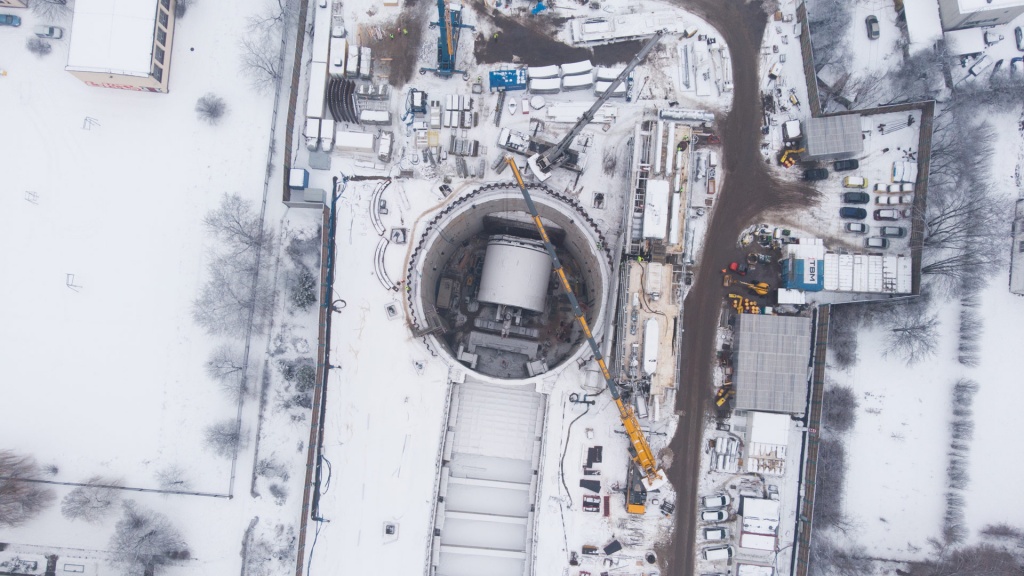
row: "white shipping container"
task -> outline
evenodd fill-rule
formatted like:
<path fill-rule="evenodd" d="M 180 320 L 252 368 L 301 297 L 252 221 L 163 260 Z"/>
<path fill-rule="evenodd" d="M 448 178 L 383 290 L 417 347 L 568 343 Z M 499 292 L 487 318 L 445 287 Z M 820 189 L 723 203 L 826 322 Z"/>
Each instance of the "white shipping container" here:
<path fill-rule="evenodd" d="M 593 68 L 592 64 L 589 60 L 579 61 L 580 62 L 569 63 L 561 65 L 560 70 L 563 76 L 577 75 L 582 74 L 588 74 L 592 72 Z"/>
<path fill-rule="evenodd" d="M 598 80 L 612 81 L 616 79 L 622 71 L 624 71 L 625 67 L 613 67 L 611 68 L 601 67 L 596 68 L 596 75 Z"/>
<path fill-rule="evenodd" d="M 333 119 L 323 119 L 321 123 L 319 132 L 320 144 L 321 149 L 325 152 L 331 152 L 334 145 L 335 123 Z"/>
<path fill-rule="evenodd" d="M 358 46 L 350 44 L 348 47 L 348 54 L 346 62 L 346 76 L 351 78 L 358 76 L 360 51 Z"/>
<path fill-rule="evenodd" d="M 588 74 L 566 76 L 562 78 L 562 90 L 580 90 L 589 88 L 593 86 L 593 82 L 592 77 Z"/>
<path fill-rule="evenodd" d="M 308 150 L 313 151 L 317 150 L 321 119 L 311 118 L 307 118 L 304 131 L 305 142 Z"/>
<path fill-rule="evenodd" d="M 343 77 L 345 74 L 345 66 L 348 54 L 348 49 L 347 40 L 339 38 L 335 38 L 331 40 L 330 51 L 330 63 L 329 72 L 332 77 Z"/>
<path fill-rule="evenodd" d="M 368 110 L 360 111 L 359 121 L 361 124 L 384 125 L 388 125 L 392 123 L 390 111 Z"/>
<path fill-rule="evenodd" d="M 310 68 L 310 79 L 306 113 L 306 118 L 324 118 L 325 98 L 327 79 L 327 62 L 313 62 Z"/>
<path fill-rule="evenodd" d="M 339 131 L 336 135 L 336 146 L 337 150 L 358 153 L 373 153 L 375 137 L 372 133 L 355 132 L 347 131 Z"/>
<path fill-rule="evenodd" d="M 561 83 L 558 77 L 553 78 L 539 79 L 531 79 L 529 82 L 529 88 L 532 93 L 537 94 L 551 94 L 560 92 L 561 88 Z"/>
<path fill-rule="evenodd" d="M 612 82 L 608 81 L 598 80 L 595 84 L 594 93 L 599 96 L 602 95 L 611 88 Z M 623 97 L 626 93 L 626 84 L 623 82 L 618 85 L 612 93 L 612 97 Z"/>
<path fill-rule="evenodd" d="M 644 329 L 644 349 L 643 370 L 646 375 L 652 376 L 656 373 L 657 366 L 660 332 L 657 318 L 650 318 L 645 322 Z"/>
<path fill-rule="evenodd" d="M 372 75 L 372 53 L 370 47 L 361 47 L 360 50 L 359 77 L 363 79 L 369 79 Z"/>
<path fill-rule="evenodd" d="M 529 79 L 540 79 L 557 78 L 559 75 L 559 67 L 555 65 L 539 67 L 531 67 L 527 69 L 527 75 Z"/>

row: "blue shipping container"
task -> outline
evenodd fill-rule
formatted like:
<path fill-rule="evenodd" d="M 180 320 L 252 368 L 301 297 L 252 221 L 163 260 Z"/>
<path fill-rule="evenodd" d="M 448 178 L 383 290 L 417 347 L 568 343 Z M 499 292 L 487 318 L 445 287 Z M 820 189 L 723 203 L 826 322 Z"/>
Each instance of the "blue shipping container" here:
<path fill-rule="evenodd" d="M 517 69 L 513 70 L 507 70 L 491 71 L 489 74 L 489 85 L 491 91 L 498 90 L 504 90 L 508 91 L 519 90 L 526 90 L 527 86 L 527 74 L 526 69 Z"/>

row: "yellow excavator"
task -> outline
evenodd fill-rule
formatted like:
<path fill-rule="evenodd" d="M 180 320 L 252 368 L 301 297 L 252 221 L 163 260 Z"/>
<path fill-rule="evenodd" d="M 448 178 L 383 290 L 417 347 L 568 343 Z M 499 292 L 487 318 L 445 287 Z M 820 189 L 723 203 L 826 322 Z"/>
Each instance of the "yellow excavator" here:
<path fill-rule="evenodd" d="M 559 259 L 517 165 L 511 156 L 506 156 L 505 161 L 510 168 L 526 204 L 532 220 L 552 262 L 552 266 L 571 305 L 572 311 L 588 342 L 597 364 L 618 410 L 620 418 L 630 442 L 629 452 L 631 460 L 627 482 L 626 505 L 627 512 L 631 514 L 643 514 L 646 510 L 646 491 L 657 489 L 667 481 L 664 471 L 658 468 L 653 452 L 632 407 L 622 400 L 618 385 L 608 369 L 599 346 L 592 333 Z M 637 482 L 637 472 L 641 477 Z"/>
<path fill-rule="evenodd" d="M 748 287 L 756 294 L 760 296 L 764 296 L 767 295 L 770 289 L 770 285 L 765 282 L 752 283 L 739 281 L 738 283 Z"/>
<path fill-rule="evenodd" d="M 779 164 L 787 168 L 792 166 L 796 163 L 799 154 L 805 152 L 807 148 L 792 149 L 794 148 L 786 148 L 779 157 Z"/>

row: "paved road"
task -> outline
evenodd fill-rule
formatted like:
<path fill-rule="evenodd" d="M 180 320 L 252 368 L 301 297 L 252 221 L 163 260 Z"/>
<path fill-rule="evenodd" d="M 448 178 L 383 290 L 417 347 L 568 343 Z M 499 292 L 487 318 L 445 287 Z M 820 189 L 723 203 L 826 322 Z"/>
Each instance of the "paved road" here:
<path fill-rule="evenodd" d="M 699 14 L 721 33 L 732 57 L 734 84 L 734 100 L 731 112 L 719 122 L 718 131 L 723 143 L 724 185 L 720 190 L 694 283 L 684 303 L 683 350 L 676 407 L 682 414 L 679 428 L 671 444 L 673 463 L 667 474 L 677 492 L 676 529 L 671 547 L 661 551 L 668 561 L 672 574 L 689 574 L 694 561 L 701 438 L 705 414 L 711 409 L 711 371 L 714 358 L 716 328 L 722 307 L 721 267 L 743 255 L 736 245 L 740 231 L 766 209 L 799 205 L 816 197 L 811 188 L 773 181 L 759 149 L 761 118 L 758 67 L 758 53 L 768 17 L 760 8 L 761 2 L 740 0 L 676 0 L 684 9 Z"/>

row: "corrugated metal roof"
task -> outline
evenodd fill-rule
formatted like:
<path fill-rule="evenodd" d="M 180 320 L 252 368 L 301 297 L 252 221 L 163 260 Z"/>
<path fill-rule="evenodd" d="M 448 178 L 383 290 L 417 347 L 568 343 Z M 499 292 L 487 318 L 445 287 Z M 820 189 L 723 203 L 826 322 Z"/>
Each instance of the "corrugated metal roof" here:
<path fill-rule="evenodd" d="M 736 339 L 735 366 L 736 409 L 799 414 L 805 412 L 811 332 L 811 322 L 809 318 L 742 314 L 739 319 Z"/>
<path fill-rule="evenodd" d="M 846 157 L 853 156 L 861 153 L 864 147 L 861 132 L 861 116 L 857 114 L 850 114 L 837 116 L 810 118 L 806 123 L 805 130 L 807 141 L 807 150 L 805 157 L 813 159 L 819 158 Z"/>

